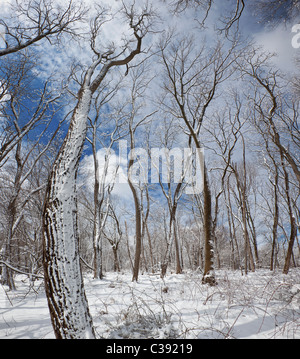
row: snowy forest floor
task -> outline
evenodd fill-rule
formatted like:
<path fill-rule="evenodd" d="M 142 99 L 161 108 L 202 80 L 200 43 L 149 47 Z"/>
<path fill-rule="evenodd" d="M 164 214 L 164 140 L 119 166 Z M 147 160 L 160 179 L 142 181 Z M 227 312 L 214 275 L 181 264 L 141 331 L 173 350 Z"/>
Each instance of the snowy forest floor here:
<path fill-rule="evenodd" d="M 85 276 L 85 287 L 98 338 L 111 339 L 159 339 L 248 338 L 300 339 L 300 268 L 291 270 L 287 276 L 265 270 L 260 270 L 243 277 L 240 272 L 224 271 L 216 271 L 218 286 L 212 287 L 201 284 L 201 274 L 191 273 L 179 275 L 168 275 L 164 281 L 155 275 L 141 275 L 138 283 L 131 283 L 131 274 L 122 274 L 108 273 L 103 281 L 93 280 L 90 275 Z M 17 292 L 8 292 L 8 288 L 0 286 L 0 338 L 30 338 L 34 339 L 47 338 L 54 338 L 42 281 L 36 281 L 32 289 L 27 278 L 19 275 L 16 279 Z"/>

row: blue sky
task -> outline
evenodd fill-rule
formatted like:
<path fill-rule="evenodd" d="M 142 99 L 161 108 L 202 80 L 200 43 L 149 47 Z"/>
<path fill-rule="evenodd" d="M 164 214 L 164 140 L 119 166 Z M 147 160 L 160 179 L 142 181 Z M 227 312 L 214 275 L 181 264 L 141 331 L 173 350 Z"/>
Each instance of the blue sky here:
<path fill-rule="evenodd" d="M 256 17 L 247 6 L 241 18 L 239 31 L 245 42 L 251 40 L 261 47 L 262 51 L 277 53 L 278 56 L 273 58 L 274 66 L 290 76 L 297 71 L 294 60 L 300 57 L 300 49 L 293 48 L 292 43 L 293 34 L 291 29 L 296 23 L 300 23 L 300 18 L 291 23 L 280 23 L 274 27 L 258 22 Z M 33 88 L 39 89 L 50 76 L 59 82 L 69 76 L 72 65 L 79 65 L 77 75 L 79 79 L 85 67 L 91 63 L 92 57 L 88 40 L 74 41 L 68 37 L 58 46 L 53 46 L 47 41 L 43 41 L 40 45 L 32 49 L 37 55 L 39 67 L 34 73 L 36 77 L 32 84 Z M 188 10 L 183 14 L 176 16 L 170 15 L 162 1 L 158 0 L 153 0 L 153 4 L 160 16 L 156 30 L 163 31 L 173 27 L 179 35 L 194 36 L 200 47 L 204 36 L 208 47 L 213 47 L 215 42 L 219 39 L 226 43 L 225 35 L 218 35 L 215 29 L 221 27 L 220 17 L 226 13 L 230 7 L 235 5 L 235 0 L 216 0 L 211 12 L 207 19 L 205 28 L 199 30 L 199 22 L 203 17 L 203 12 L 192 9 Z M 114 16 L 113 20 L 105 24 L 101 38 L 102 47 L 112 41 L 117 45 L 122 46 L 122 38 L 128 33 L 128 26 L 118 16 Z M 79 182 L 89 188 L 92 195 L 93 185 L 93 162 L 91 156 L 91 145 L 86 143 L 84 154 L 82 161 Z M 126 203 L 126 207 L 133 208 L 133 198 L 129 187 L 127 183 L 115 186 L 115 194 L 118 198 Z M 159 88 L 157 84 L 161 79 L 157 59 L 153 56 L 153 62 L 148 70 L 150 74 L 156 74 L 156 79 L 149 88 L 151 95 L 159 93 Z M 74 101 L 71 96 L 64 96 L 66 106 L 64 110 L 57 113 L 49 131 L 54 131 L 58 122 L 74 107 Z M 163 208 L 167 204 L 158 185 L 155 185 L 151 193 L 152 198 L 157 201 L 157 205 Z M 119 0 L 104 0 L 100 2 L 112 6 L 112 12 L 116 11 L 120 4 Z M 145 44 L 147 46 L 158 41 L 162 33 L 150 35 Z M 11 0 L 0 0 L 0 17 L 7 9 L 6 4 Z M 94 8 L 95 0 L 83 0 L 92 9 Z M 121 169 L 124 175 L 126 164 L 125 159 L 121 158 Z M 87 32 L 88 28 L 87 24 L 81 24 L 80 32 Z M 23 98 L 27 107 L 32 107 L 32 100 Z M 103 162 L 103 151 L 99 145 L 99 154 L 100 162 Z M 139 146 L 144 139 L 141 135 L 136 141 Z M 78 89 L 74 84 L 70 88 L 75 94 Z M 32 131 L 29 138 L 35 138 L 37 132 Z M 24 111 L 22 120 L 26 121 L 27 115 Z M 53 0 L 53 4 L 58 3 L 65 0 Z M 159 127 L 154 124 L 152 128 L 159 131 Z M 66 122 L 64 129 L 65 134 L 68 127 Z M 119 157 L 116 146 L 116 160 Z M 127 95 L 123 91 L 120 96 Z M 139 5 L 144 2 L 138 0 Z M 159 137 L 156 132 L 156 140 Z M 127 70 L 122 68 L 123 73 Z M 146 105 L 144 111 L 148 110 Z M 107 112 L 110 109 L 106 107 Z M 39 130 L 43 129 L 42 125 Z M 178 141 L 180 136 L 177 136 Z"/>
<path fill-rule="evenodd" d="M 292 47 L 292 41 L 293 35 L 291 31 L 294 23 L 280 23 L 275 27 L 271 27 L 266 24 L 258 23 L 257 19 L 252 10 L 248 8 L 246 3 L 246 8 L 241 18 L 239 32 L 244 39 L 251 39 L 262 48 L 262 51 L 275 52 L 279 55 L 273 59 L 274 64 L 283 71 L 290 74 L 297 70 L 293 60 L 300 55 L 300 50 Z M 203 36 L 205 37 L 207 46 L 213 46 L 217 39 L 227 42 L 222 36 L 217 34 L 216 29 L 221 27 L 220 17 L 228 12 L 230 8 L 234 9 L 235 0 L 218 1 L 216 0 L 206 21 L 205 28 L 200 30 L 198 21 L 203 20 L 203 12 L 190 9 L 178 16 L 171 16 L 162 0 L 153 0 L 153 5 L 160 17 L 156 29 L 162 31 L 172 27 L 179 34 L 193 35 L 201 45 Z M 92 56 L 88 40 L 75 42 L 67 38 L 58 46 L 52 46 L 48 41 L 44 41 L 32 50 L 39 56 L 39 66 L 35 86 L 41 86 L 50 75 L 57 81 L 65 78 L 70 72 L 71 66 L 75 64 L 85 66 L 91 63 Z M 115 15 L 111 21 L 105 24 L 101 38 L 101 42 L 103 46 L 111 41 L 120 46 L 125 35 L 129 35 L 128 28 L 125 22 L 120 20 L 119 15 Z M 54 130 L 55 124 L 75 105 L 71 97 L 64 97 L 69 104 L 63 113 L 58 113 L 51 130 Z M 109 5 L 112 9 L 114 14 L 120 5 L 120 0 L 101 0 L 100 4 Z M 95 0 L 84 0 L 85 4 L 91 8 L 91 17 L 95 10 Z M 147 40 L 146 45 L 157 42 L 161 34 L 154 34 Z M 1 0 L 0 13 L 5 14 L 9 0 Z M 155 56 L 149 71 L 155 73 L 158 68 Z M 79 24 L 80 32 L 87 32 L 87 24 Z M 88 143 L 85 147 L 85 156 L 90 154 L 90 147 Z M 149 89 L 153 92 L 157 91 L 155 84 Z M 78 89 L 74 86 L 70 88 L 75 94 Z M 60 0 L 54 0 L 53 3 L 60 4 Z M 82 69 L 80 69 L 76 75 L 80 76 Z M 138 1 L 138 5 L 143 4 L 144 1 Z M 29 98 L 26 105 L 31 105 Z M 130 4 L 131 1 L 124 1 Z M 159 78 L 159 71 L 156 76 Z"/>

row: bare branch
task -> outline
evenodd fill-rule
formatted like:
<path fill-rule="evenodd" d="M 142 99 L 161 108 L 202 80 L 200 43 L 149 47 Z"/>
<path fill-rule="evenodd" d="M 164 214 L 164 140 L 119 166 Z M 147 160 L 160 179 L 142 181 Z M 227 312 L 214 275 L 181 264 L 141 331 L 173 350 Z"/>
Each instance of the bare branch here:
<path fill-rule="evenodd" d="M 58 39 L 64 33 L 75 35 L 76 31 L 74 26 L 77 22 L 82 21 L 86 11 L 81 5 L 74 4 L 74 0 L 69 0 L 67 6 L 55 8 L 50 0 L 29 0 L 23 1 L 15 0 L 15 4 L 11 8 L 11 12 L 8 20 L 0 19 L 0 24 L 5 31 L 5 48 L 0 51 L 0 57 L 17 52 L 39 42 L 44 38 L 51 42 L 54 38 Z"/>
<path fill-rule="evenodd" d="M 129 42 L 121 53 L 122 54 L 114 55 L 114 49 L 107 52 L 104 56 L 99 54 L 99 58 L 96 62 L 96 68 L 104 60 L 106 61 L 105 65 L 104 65 L 96 78 L 91 85 L 91 90 L 93 94 L 98 88 L 110 69 L 114 67 L 122 66 L 126 66 L 138 55 L 142 53 L 142 43 L 143 39 L 149 31 L 151 25 L 150 22 L 154 15 L 151 9 L 145 8 L 139 16 L 134 11 L 133 6 L 129 11 L 123 2 L 125 16 L 126 16 L 129 22 L 130 27 L 133 31 L 133 34 L 136 41 L 136 45 L 134 49 L 130 50 L 129 54 L 122 59 L 118 59 L 129 49 Z M 98 51 L 93 51 L 96 53 Z"/>

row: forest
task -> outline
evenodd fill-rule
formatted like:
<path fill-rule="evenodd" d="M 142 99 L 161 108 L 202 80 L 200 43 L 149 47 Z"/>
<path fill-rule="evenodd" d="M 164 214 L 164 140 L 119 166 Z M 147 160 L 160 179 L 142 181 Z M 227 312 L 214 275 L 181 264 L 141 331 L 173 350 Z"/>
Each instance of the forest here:
<path fill-rule="evenodd" d="M 293 306 L 280 334 L 289 337 L 300 337 L 300 86 L 300 0 L 277 1 L 273 0 L 115 0 L 0 0 L 0 301 L 8 301 L 12 311 L 15 298 L 42 293 L 55 337 L 76 339 L 105 337 L 128 338 L 136 329 L 142 337 L 206 337 L 205 330 L 191 329 L 183 319 L 186 303 L 175 306 L 175 297 L 181 298 L 185 281 L 190 282 L 191 306 L 198 294 L 205 306 L 217 295 L 230 303 L 242 284 L 255 296 L 254 286 L 263 299 L 264 314 L 259 331 L 266 322 L 269 304 L 274 298 Z M 245 310 L 244 306 L 217 329 L 212 307 L 206 317 L 209 336 L 235 337 L 234 326 Z M 126 316 L 113 307 L 114 317 L 102 324 L 100 317 L 111 315 L 104 294 L 113 288 L 120 297 L 128 289 Z M 161 318 L 147 301 L 144 292 L 155 288 L 172 301 L 154 299 L 154 308 L 160 303 Z M 0 306 L 0 339 L 8 325 Z M 101 304 L 90 297 L 94 286 L 99 296 Z M 123 327 L 126 320 L 139 323 L 135 328 Z M 202 322 L 196 310 L 193 317 Z M 144 288 L 136 293 L 139 284 Z"/>

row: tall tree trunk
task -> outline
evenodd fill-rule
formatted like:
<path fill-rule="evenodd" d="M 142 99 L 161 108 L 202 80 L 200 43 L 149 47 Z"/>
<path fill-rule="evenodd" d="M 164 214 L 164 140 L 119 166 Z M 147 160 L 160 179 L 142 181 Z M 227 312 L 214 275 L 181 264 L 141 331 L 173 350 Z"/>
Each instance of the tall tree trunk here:
<path fill-rule="evenodd" d="M 153 248 L 151 240 L 151 238 L 148 227 L 147 222 L 145 226 L 146 227 L 147 239 L 148 239 L 149 251 L 150 256 L 151 268 L 152 274 L 156 273 L 155 272 L 155 263 L 153 253 Z"/>
<path fill-rule="evenodd" d="M 93 235 L 94 255 L 94 279 L 98 279 L 102 280 L 103 278 L 103 262 L 102 247 L 103 243 L 101 234 L 99 228 L 98 220 L 94 225 Z"/>
<path fill-rule="evenodd" d="M 15 228 L 17 213 L 17 203 L 18 197 L 20 193 L 20 185 L 21 177 L 23 166 L 21 158 L 21 153 L 22 145 L 20 141 L 17 145 L 16 150 L 15 158 L 17 167 L 16 174 L 14 180 L 14 184 L 12 196 L 10 201 L 8 205 L 8 228 L 6 242 L 4 248 L 4 252 L 3 256 L 5 262 L 12 265 L 12 243 L 14 236 Z M 3 284 L 8 285 L 10 290 L 16 290 L 12 269 L 7 266 L 4 266 L 3 271 L 2 280 Z"/>
<path fill-rule="evenodd" d="M 288 273 L 290 269 L 290 265 L 293 252 L 293 248 L 294 244 L 297 234 L 297 228 L 295 219 L 292 215 L 291 220 L 291 231 L 289 243 L 285 261 L 285 263 L 283 271 L 284 274 L 288 274 Z"/>
<path fill-rule="evenodd" d="M 247 217 L 247 221 L 249 225 L 249 229 L 251 233 L 253 246 L 255 262 L 254 263 L 254 270 L 255 268 L 255 263 L 259 268 L 260 264 L 259 254 L 258 250 L 257 237 L 256 231 L 255 224 L 250 212 L 250 206 L 247 201 L 246 203 Z"/>
<path fill-rule="evenodd" d="M 279 178 L 278 169 L 276 166 L 276 171 L 274 187 L 274 218 L 272 234 L 273 238 L 272 239 L 271 261 L 270 265 L 270 269 L 272 272 L 275 268 L 275 263 L 274 265 L 275 259 L 275 249 L 277 244 L 278 230 L 279 215 L 278 196 L 278 186 Z"/>
<path fill-rule="evenodd" d="M 230 187 L 229 180 L 230 182 L 230 177 L 228 177 L 227 190 L 228 196 L 227 200 L 228 202 L 227 207 L 228 215 L 228 219 L 231 239 L 232 241 L 233 269 L 236 269 L 241 268 L 241 258 L 239 246 L 237 239 L 236 231 L 236 227 L 234 222 L 234 218 L 231 201 Z M 234 243 L 236 248 L 237 256 L 237 263 L 235 262 L 234 255 L 235 250 L 234 247 Z"/>
<path fill-rule="evenodd" d="M 133 277 L 132 281 L 138 281 L 140 266 L 140 262 L 142 250 L 142 227 L 141 220 L 142 222 L 141 214 L 141 210 L 137 192 L 134 186 L 130 181 L 129 183 L 130 187 L 133 194 L 135 206 L 135 213 L 136 229 L 135 234 L 136 232 L 136 242 L 135 255 L 133 271 Z"/>
<path fill-rule="evenodd" d="M 14 194 L 13 197 L 8 206 L 8 227 L 7 236 L 4 247 L 4 252 L 2 253 L 4 261 L 5 262 L 10 265 L 12 265 L 12 244 L 14 232 L 13 229 L 15 220 L 16 212 L 16 202 L 17 198 Z M 12 269 L 5 265 L 4 264 L 2 275 L 2 283 L 3 285 L 7 285 L 11 291 L 15 291 L 16 289 Z"/>
<path fill-rule="evenodd" d="M 87 130 L 87 119 L 92 96 L 89 86 L 85 83 L 80 92 L 77 106 L 73 114 L 68 132 L 62 147 L 55 162 L 49 181 L 44 211 L 44 260 L 45 286 L 52 323 L 56 337 L 60 339 L 72 339 L 95 338 L 95 334 L 84 289 L 83 280 L 80 265 L 79 242 L 77 215 L 76 180 L 79 162 L 82 152 Z"/>
<path fill-rule="evenodd" d="M 207 169 L 204 163 L 204 170 L 203 177 L 204 185 L 203 189 L 204 201 L 204 228 L 205 250 L 205 255 L 204 272 L 202 280 L 203 284 L 215 285 L 216 283 L 214 271 L 214 251 L 213 247 L 212 224 L 212 202 L 211 195 L 208 178 Z M 201 158 L 199 155 L 199 160 Z"/>
<path fill-rule="evenodd" d="M 161 278 L 164 278 L 166 275 L 168 267 L 171 261 L 171 257 L 173 245 L 174 242 L 175 246 L 176 269 L 176 274 L 181 274 L 182 272 L 182 263 L 180 249 L 179 241 L 176 224 L 176 214 L 177 204 L 176 199 L 174 203 L 172 206 L 173 207 L 169 209 L 170 211 L 170 215 L 169 232 L 167 236 L 167 247 L 165 255 L 163 261 L 161 265 Z"/>
<path fill-rule="evenodd" d="M 135 223 L 136 221 L 135 230 L 136 243 L 135 252 L 135 256 L 133 268 L 133 277 L 132 281 L 138 281 L 140 267 L 140 263 L 142 250 L 142 218 L 141 207 L 139 198 L 137 190 L 131 180 L 131 176 L 130 172 L 135 160 L 131 160 L 130 159 L 128 169 L 128 181 L 131 191 L 133 195 L 135 208 Z M 131 150 L 135 149 L 134 148 L 134 135 L 135 134 L 131 133 Z"/>
<path fill-rule="evenodd" d="M 4 248 L 3 259 L 4 257 L 4 262 L 7 262 L 8 264 L 12 264 L 12 243 L 13 239 L 14 231 L 13 229 L 15 220 L 16 212 L 16 199 L 18 199 L 14 196 L 8 207 L 8 217 L 9 215 L 8 224 L 8 231 L 6 241 Z M 11 291 L 15 291 L 16 289 L 12 269 L 5 265 L 4 265 L 3 269 L 2 278 L 2 284 L 7 285 Z"/>
<path fill-rule="evenodd" d="M 76 182 L 78 168 L 87 132 L 87 123 L 93 94 L 97 91 L 111 68 L 128 65 L 142 50 L 142 41 L 147 31 L 140 35 L 140 30 L 144 25 L 144 21 L 149 15 L 148 11 L 139 16 L 138 22 L 134 24 L 135 14 L 126 12 L 137 46 L 123 59 L 119 59 L 111 53 L 107 53 L 105 57 L 98 54 L 97 58 L 86 72 L 84 81 L 78 94 L 78 102 L 73 114 L 67 135 L 56 159 L 50 177 L 45 202 L 43 218 L 44 230 L 44 258 L 45 286 L 52 323 L 57 338 L 95 338 L 95 333 L 85 293 L 80 265 L 77 203 Z M 102 68 L 92 80 L 96 70 L 102 63 Z M 107 59 L 112 56 L 112 61 Z M 106 57 L 107 62 L 103 64 Z"/>
<path fill-rule="evenodd" d="M 176 224 L 176 220 L 174 219 L 173 223 L 174 231 L 175 250 L 176 260 L 176 274 L 182 274 L 183 270 L 182 267 L 182 263 L 180 245 L 178 236 L 178 232 Z"/>
<path fill-rule="evenodd" d="M 102 207 L 104 193 L 99 193 L 100 189 L 99 168 L 99 164 L 97 156 L 96 139 L 96 129 L 94 129 L 93 140 L 93 146 L 92 144 L 93 149 L 94 169 L 94 181 L 95 179 L 94 188 L 94 215 L 93 236 L 94 258 L 94 279 L 98 279 L 103 280 L 102 250 L 101 225 L 101 205 Z"/>
<path fill-rule="evenodd" d="M 121 271 L 120 266 L 118 255 L 118 245 L 113 245 L 112 247 L 114 259 L 114 272 L 119 272 Z"/>
<path fill-rule="evenodd" d="M 245 272 L 247 275 L 248 271 L 248 257 L 250 261 L 250 268 L 252 272 L 255 272 L 255 264 L 250 242 L 249 233 L 247 227 L 246 208 L 245 194 L 243 191 L 242 198 L 242 220 L 244 233 L 245 247 L 244 256 L 245 254 Z"/>
<path fill-rule="evenodd" d="M 132 281 L 138 281 L 140 266 L 142 250 L 142 229 L 143 231 L 142 224 L 142 210 L 141 201 L 139 198 L 138 191 L 134 184 L 132 180 L 132 167 L 134 163 L 134 157 L 131 157 L 129 161 L 128 168 L 128 183 L 132 193 L 134 201 L 135 211 L 135 236 L 136 242 L 135 251 L 135 255 L 133 267 L 133 276 Z M 129 127 L 131 144 L 131 153 L 134 154 L 135 144 L 135 133 L 136 127 L 134 130 L 133 128 L 134 112 L 132 115 Z M 133 102 L 134 104 L 134 99 Z"/>
<path fill-rule="evenodd" d="M 283 271 L 284 274 L 288 274 L 293 253 L 293 248 L 294 244 L 297 234 L 297 227 L 295 218 L 293 212 L 290 194 L 290 188 L 289 175 L 287 171 L 284 156 L 282 152 L 281 151 L 282 168 L 283 166 L 285 185 L 285 190 L 288 206 L 290 221 L 291 230 L 288 248 L 285 260 L 285 263 Z"/>

